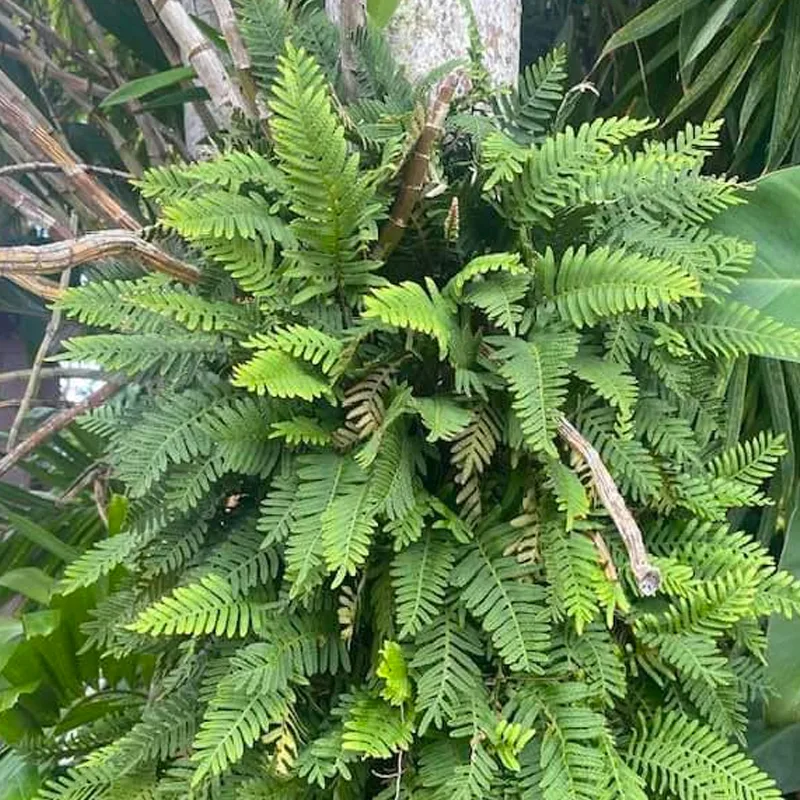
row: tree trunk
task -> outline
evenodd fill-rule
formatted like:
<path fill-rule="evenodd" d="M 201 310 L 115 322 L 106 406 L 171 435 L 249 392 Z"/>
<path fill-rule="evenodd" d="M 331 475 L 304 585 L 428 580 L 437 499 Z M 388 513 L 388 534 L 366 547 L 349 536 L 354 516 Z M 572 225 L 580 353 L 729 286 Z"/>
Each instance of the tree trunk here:
<path fill-rule="evenodd" d="M 416 83 L 434 69 L 451 60 L 467 57 L 469 47 L 469 18 L 465 0 L 401 0 L 386 30 L 387 38 L 397 61 L 404 66 L 411 81 Z M 515 83 L 518 75 L 521 31 L 521 0 L 470 0 L 476 18 L 484 54 L 484 64 L 494 84 L 500 86 Z M 348 7 L 361 5 L 361 0 L 326 0 L 326 9 L 333 20 L 337 22 L 347 18 Z"/>

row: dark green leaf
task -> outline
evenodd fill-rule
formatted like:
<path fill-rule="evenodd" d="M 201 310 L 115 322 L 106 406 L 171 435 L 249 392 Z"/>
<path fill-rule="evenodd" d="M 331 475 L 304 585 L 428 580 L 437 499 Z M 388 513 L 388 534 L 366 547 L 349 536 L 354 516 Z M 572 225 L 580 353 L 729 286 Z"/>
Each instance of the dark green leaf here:
<path fill-rule="evenodd" d="M 64 561 L 70 561 L 77 557 L 78 553 L 75 549 L 66 544 L 52 533 L 34 522 L 5 508 L 0 505 L 0 512 L 13 526 L 14 532 L 27 539 L 32 543 Z"/>
<path fill-rule="evenodd" d="M 0 576 L 0 585 L 37 602 L 43 605 L 48 603 L 55 579 L 45 573 L 40 569 L 33 567 L 23 567 L 6 573 Z"/>
<path fill-rule="evenodd" d="M 783 47 L 778 79 L 774 118 L 769 148 L 767 168 L 772 170 L 783 161 L 800 129 L 800 0 L 787 0 L 785 24 L 783 28 Z"/>
<path fill-rule="evenodd" d="M 107 108 L 128 102 L 133 99 L 139 98 L 155 91 L 169 87 L 195 76 L 194 68 L 188 67 L 177 67 L 162 72 L 136 79 L 124 84 L 104 98 L 99 105 L 102 108 Z"/>
<path fill-rule="evenodd" d="M 660 0 L 658 2 L 638 15 L 611 36 L 604 47 L 601 57 L 624 45 L 640 40 L 660 30 L 673 21 L 677 19 L 684 13 L 699 4 L 702 0 Z"/>

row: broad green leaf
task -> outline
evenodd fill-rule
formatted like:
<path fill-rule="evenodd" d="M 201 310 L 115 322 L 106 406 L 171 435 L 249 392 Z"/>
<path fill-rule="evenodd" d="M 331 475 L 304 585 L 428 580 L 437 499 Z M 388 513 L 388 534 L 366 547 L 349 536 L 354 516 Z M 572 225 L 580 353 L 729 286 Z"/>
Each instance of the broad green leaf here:
<path fill-rule="evenodd" d="M 37 611 L 22 615 L 22 622 L 25 634 L 28 639 L 48 636 L 56 630 L 61 622 L 61 612 L 57 609 L 47 609 L 49 610 Z"/>
<path fill-rule="evenodd" d="M 399 4 L 400 0 L 367 0 L 367 10 L 370 18 L 376 26 L 382 28 L 386 26 L 393 15 L 396 9 Z"/>
<path fill-rule="evenodd" d="M 800 0 L 787 0 L 786 14 L 783 29 L 783 47 L 778 79 L 775 110 L 769 148 L 767 168 L 774 169 L 783 161 L 800 129 Z"/>
<path fill-rule="evenodd" d="M 52 589 L 56 580 L 39 569 L 34 567 L 24 567 L 7 572 L 0 577 L 0 585 L 37 602 L 43 605 L 48 603 Z"/>
<path fill-rule="evenodd" d="M 683 64 L 691 64 L 706 48 L 723 27 L 732 11 L 743 0 L 717 0 L 711 10 L 704 8 L 694 10 L 702 14 L 705 21 L 689 44 L 683 58 Z"/>
<path fill-rule="evenodd" d="M 38 770 L 15 751 L 7 750 L 0 758 L 0 800 L 28 800 L 35 797 L 40 784 Z"/>
<path fill-rule="evenodd" d="M 107 525 L 109 536 L 114 537 L 122 531 L 127 520 L 129 501 L 124 495 L 113 494 L 109 501 L 107 509 Z"/>
<path fill-rule="evenodd" d="M 717 119 L 723 115 L 732 97 L 748 73 L 758 53 L 766 33 L 772 21 L 770 21 L 763 32 L 744 48 L 732 66 L 728 71 L 719 91 L 709 107 L 705 117 L 710 120 Z"/>
<path fill-rule="evenodd" d="M 195 76 L 195 70 L 191 67 L 177 67 L 162 72 L 129 81 L 106 96 L 98 105 L 102 108 L 107 108 L 125 103 L 131 100 L 139 98 L 161 89 L 169 87 Z"/>
<path fill-rule="evenodd" d="M 759 722 L 748 731 L 748 749 L 753 759 L 760 768 L 775 778 L 781 791 L 787 796 L 794 792 L 800 791 L 800 760 L 796 757 L 800 749 L 800 722 L 783 727 L 773 728 Z"/>
<path fill-rule="evenodd" d="M 779 60 L 777 52 L 773 50 L 764 55 L 758 62 L 750 77 L 745 95 L 741 105 L 739 116 L 739 131 L 737 144 L 742 141 L 758 106 L 768 93 L 774 93 L 778 76 Z"/>
<path fill-rule="evenodd" d="M 739 237 L 756 245 L 756 252 L 753 264 L 734 289 L 731 298 L 756 309 L 785 324 L 800 328 L 800 227 L 797 223 L 797 210 L 800 206 L 800 167 L 794 167 L 765 176 L 756 182 L 754 191 L 747 196 L 748 202 L 744 205 L 726 210 L 714 221 L 713 226 L 721 232 Z"/>
<path fill-rule="evenodd" d="M 23 516 L 16 514 L 0 505 L 0 514 L 6 518 L 13 527 L 15 533 L 24 537 L 40 548 L 65 561 L 71 561 L 77 557 L 78 551 L 65 543 L 48 530 Z"/>
<path fill-rule="evenodd" d="M 765 21 L 776 13 L 776 5 L 783 0 L 755 0 L 739 23 L 717 48 L 668 117 L 668 123 L 682 114 L 705 94 L 719 81 L 727 76 L 729 69 L 745 48 L 752 46 L 764 26 Z"/>
<path fill-rule="evenodd" d="M 661 0 L 652 6 L 636 16 L 624 26 L 613 34 L 605 44 L 601 57 L 624 45 L 640 40 L 660 30 L 689 10 L 704 0 Z"/>
<path fill-rule="evenodd" d="M 36 691 L 40 684 L 40 680 L 35 680 L 24 684 L 12 686 L 6 689 L 0 690 L 0 713 L 4 713 L 14 707 L 21 696 L 27 694 L 31 694 Z"/>
<path fill-rule="evenodd" d="M 800 618 L 789 619 L 776 616 L 771 617 L 767 630 L 767 676 L 769 684 L 776 690 L 775 696 L 771 697 L 766 706 L 766 720 L 770 726 L 782 726 L 800 721 L 800 670 L 797 666 L 798 653 L 800 653 Z M 786 529 L 784 545 L 779 564 L 780 568 L 792 574 L 796 579 L 800 579 L 800 491 L 795 496 L 793 509 Z"/>

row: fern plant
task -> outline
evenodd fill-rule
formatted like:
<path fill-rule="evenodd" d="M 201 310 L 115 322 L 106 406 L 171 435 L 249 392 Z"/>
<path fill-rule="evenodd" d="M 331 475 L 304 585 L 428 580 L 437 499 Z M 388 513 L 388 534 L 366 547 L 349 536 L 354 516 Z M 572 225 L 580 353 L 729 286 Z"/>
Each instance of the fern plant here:
<path fill-rule="evenodd" d="M 107 330 L 68 343 L 67 352 L 129 374 L 142 390 L 86 419 L 88 427 L 110 432 L 108 460 L 131 502 L 124 530 L 69 563 L 59 589 L 66 595 L 98 584 L 114 586 L 85 625 L 92 646 L 108 653 L 151 652 L 157 663 L 143 702 L 112 741 L 56 762 L 43 798 L 506 798 L 560 800 L 653 798 L 767 800 L 781 795 L 740 750 L 749 702 L 766 692 L 764 618 L 800 611 L 800 588 L 756 541 L 726 525 L 726 511 L 770 502 L 762 487 L 784 454 L 782 439 L 765 432 L 754 441 L 726 447 L 726 388 L 735 355 L 800 356 L 800 332 L 728 302 L 726 292 L 753 257 L 749 243 L 708 234 L 704 226 L 722 207 L 744 201 L 735 183 L 701 173 L 719 127 L 691 128 L 672 143 L 649 140 L 651 122 L 616 118 L 554 130 L 564 55 L 558 51 L 526 75 L 517 96 L 474 104 L 469 92 L 457 99 L 447 134 L 431 168 L 445 187 L 398 216 L 410 189 L 400 167 L 422 156 L 417 101 L 371 35 L 355 42 L 362 97 L 348 108 L 335 101 L 323 37 L 307 33 L 321 20 L 307 17 L 277 53 L 257 11 L 276 4 L 244 2 L 258 74 L 269 80 L 271 141 L 199 166 L 151 171 L 140 188 L 161 206 L 161 226 L 182 235 L 195 249 L 205 277 L 197 288 L 136 279 L 69 289 L 63 310 Z M 378 238 L 387 225 L 406 230 L 396 249 Z M 114 301 L 98 310 L 102 292 Z"/>

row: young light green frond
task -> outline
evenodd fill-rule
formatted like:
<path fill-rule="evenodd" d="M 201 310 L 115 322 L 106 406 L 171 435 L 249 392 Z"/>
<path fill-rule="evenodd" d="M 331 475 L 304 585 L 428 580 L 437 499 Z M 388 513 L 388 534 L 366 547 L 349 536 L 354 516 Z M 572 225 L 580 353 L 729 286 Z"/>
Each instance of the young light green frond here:
<path fill-rule="evenodd" d="M 451 579 L 453 584 L 461 589 L 461 596 L 465 605 L 482 623 L 504 662 L 514 671 L 541 673 L 549 641 L 548 614 L 543 604 L 544 596 L 541 587 L 519 580 L 528 574 L 529 568 L 512 556 L 503 555 L 503 535 L 508 529 L 504 526 L 486 534 L 471 545 L 455 568 Z"/>
<path fill-rule="evenodd" d="M 258 630 L 262 625 L 264 611 L 259 605 L 236 596 L 227 582 L 213 574 L 203 578 L 196 584 L 177 588 L 169 595 L 143 611 L 129 627 L 135 632 L 155 636 L 166 636 L 188 634 L 196 636 L 212 634 L 229 637 L 243 637 L 252 629 Z"/>
<path fill-rule="evenodd" d="M 416 705 L 418 712 L 422 714 L 418 724 L 418 731 L 421 736 L 432 725 L 439 729 L 453 714 L 461 698 L 472 693 L 481 681 L 481 672 L 475 660 L 482 656 L 483 650 L 477 634 L 472 627 L 460 625 L 451 611 L 447 611 L 435 621 L 421 630 L 415 641 L 415 654 L 410 667 L 418 673 Z"/>
<path fill-rule="evenodd" d="M 506 273 L 512 276 L 518 276 L 530 274 L 527 267 L 523 264 L 519 253 L 492 253 L 475 257 L 454 276 L 450 279 L 441 293 L 446 297 L 458 300 L 462 297 L 465 287 L 475 279 L 495 273 Z"/>
<path fill-rule="evenodd" d="M 408 666 L 402 646 L 393 641 L 386 641 L 380 651 L 380 660 L 376 669 L 376 676 L 384 681 L 381 697 L 393 706 L 402 706 L 411 698 L 412 688 L 408 673 Z"/>
<path fill-rule="evenodd" d="M 489 337 L 486 341 L 496 349 L 495 358 L 499 362 L 498 371 L 507 382 L 514 398 L 513 408 L 518 418 L 527 446 L 536 451 L 543 451 L 556 455 L 552 439 L 555 433 L 557 412 L 566 398 L 570 363 L 578 350 L 578 336 L 573 333 L 546 333 L 537 331 L 532 334 L 529 341 L 508 337 Z"/>
<path fill-rule="evenodd" d="M 189 164 L 165 166 L 149 169 L 140 180 L 134 182 L 145 198 L 158 200 L 163 203 L 191 195 L 206 194 L 211 187 L 222 188 L 237 194 L 244 184 L 255 184 L 270 189 L 284 189 L 283 175 L 264 156 L 252 149 L 241 150 L 231 150 L 209 161 L 199 161 Z"/>
<path fill-rule="evenodd" d="M 283 439 L 289 446 L 308 445 L 320 447 L 331 444 L 333 440 L 332 432 L 324 427 L 319 421 L 311 417 L 303 416 L 295 416 L 290 419 L 272 423 L 270 438 L 277 439 Z"/>
<path fill-rule="evenodd" d="M 267 334 L 256 334 L 242 344 L 246 347 L 258 350 L 279 350 L 317 366 L 326 374 L 330 372 L 342 353 L 342 343 L 333 337 L 314 328 L 296 324 L 276 329 Z"/>
<path fill-rule="evenodd" d="M 400 710 L 377 698 L 363 694 L 356 697 L 345 719 L 342 740 L 344 750 L 375 758 L 386 759 L 391 758 L 396 752 L 408 749 L 413 739 L 413 722 L 412 718 L 404 719 Z"/>
<path fill-rule="evenodd" d="M 419 283 L 406 281 L 398 285 L 377 288 L 365 298 L 364 318 L 377 319 L 388 325 L 412 330 L 432 336 L 439 344 L 442 359 L 449 349 L 452 322 L 447 304 L 439 293 L 432 281 L 428 280 L 427 285 L 430 296 Z"/>
<path fill-rule="evenodd" d="M 455 549 L 453 540 L 438 530 L 428 530 L 423 538 L 397 554 L 392 563 L 392 582 L 395 593 L 395 606 L 400 639 L 415 635 L 432 622 L 439 614 L 443 605 L 455 556 Z"/>
<path fill-rule="evenodd" d="M 275 248 L 273 244 L 250 240 L 239 237 L 229 240 L 212 239 L 198 244 L 207 258 L 223 267 L 244 291 L 256 298 L 266 299 L 271 303 L 281 299 L 275 284 L 274 265 Z"/>
<path fill-rule="evenodd" d="M 361 292 L 375 282 L 371 273 L 381 264 L 364 259 L 364 249 L 377 235 L 376 217 L 382 212 L 382 204 L 375 199 L 375 187 L 367 174 L 360 171 L 358 154 L 348 154 L 344 129 L 332 106 L 329 89 L 321 70 L 306 52 L 287 43 L 285 51 L 279 60 L 277 81 L 273 84 L 270 105 L 273 114 L 270 127 L 280 168 L 287 178 L 287 196 L 295 218 L 292 229 L 300 245 L 292 254 L 295 263 L 288 274 L 297 279 L 308 279 L 294 299 L 299 303 L 329 292 L 331 285 Z"/>
<path fill-rule="evenodd" d="M 683 269 L 667 262 L 648 258 L 620 250 L 614 251 L 604 247 L 589 252 L 584 245 L 575 250 L 571 247 L 564 253 L 557 268 L 554 264 L 554 255 L 549 249 L 545 255 L 543 268 L 546 275 L 554 275 L 553 284 L 545 287 L 545 295 L 554 301 L 562 318 L 579 328 L 595 324 L 605 318 L 627 312 L 654 308 L 685 299 L 700 297 L 699 284 L 695 278 Z"/>
<path fill-rule="evenodd" d="M 668 790 L 682 800 L 692 800 L 699 797 L 718 795 L 735 800 L 780 800 L 781 795 L 771 778 L 762 772 L 734 745 L 728 743 L 698 722 L 676 712 L 658 713 L 635 732 L 625 760 L 642 776 L 653 791 Z"/>
<path fill-rule="evenodd" d="M 230 192 L 214 190 L 204 192 L 201 196 L 178 199 L 163 208 L 163 224 L 191 241 L 211 238 L 227 240 L 233 240 L 237 237 L 248 240 L 274 241 L 290 247 L 295 240 L 288 226 L 274 211 L 272 203 L 258 194 L 242 195 Z"/>
<path fill-rule="evenodd" d="M 800 331 L 789 327 L 761 313 L 755 309 L 732 301 L 705 306 L 702 312 L 676 324 L 677 330 L 682 334 L 692 349 L 702 356 L 715 356 L 732 358 L 741 355 L 758 355 L 776 358 L 800 358 Z"/>
<path fill-rule="evenodd" d="M 562 45 L 531 64 L 522 71 L 517 88 L 512 90 L 507 94 L 500 94 L 496 99 L 496 107 L 501 124 L 522 144 L 538 143 L 548 128 L 562 100 L 567 73 L 567 49 Z"/>
<path fill-rule="evenodd" d="M 329 384 L 319 375 L 304 365 L 302 361 L 281 350 L 259 350 L 250 360 L 235 365 L 232 385 L 245 388 L 262 396 L 266 394 L 279 398 L 300 398 L 310 402 L 316 399 L 330 395 L 331 390 Z"/>
<path fill-rule="evenodd" d="M 675 138 L 664 143 L 647 142 L 645 146 L 647 152 L 656 152 L 667 157 L 666 161 L 678 169 L 688 169 L 700 167 L 719 145 L 719 134 L 723 126 L 723 120 L 709 120 L 698 125 L 687 122 L 683 130 L 679 130 Z"/>

